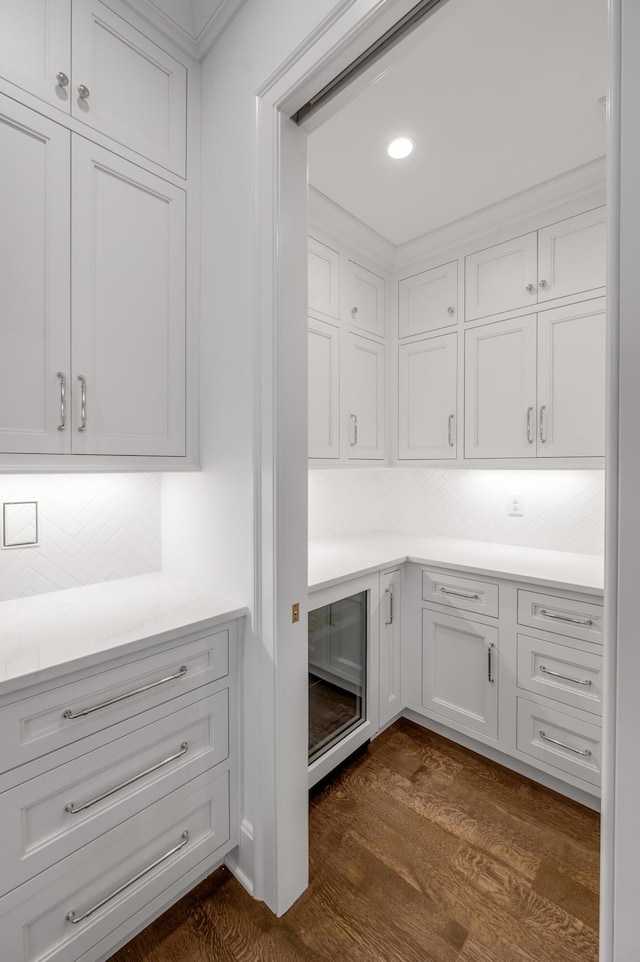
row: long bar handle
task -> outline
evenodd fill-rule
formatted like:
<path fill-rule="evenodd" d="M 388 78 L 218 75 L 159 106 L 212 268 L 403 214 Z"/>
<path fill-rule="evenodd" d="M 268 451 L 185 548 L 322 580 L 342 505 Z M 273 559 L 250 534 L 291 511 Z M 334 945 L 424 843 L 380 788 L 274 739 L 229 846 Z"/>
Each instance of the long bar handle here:
<path fill-rule="evenodd" d="M 385 623 L 387 625 L 392 625 L 394 618 L 394 592 L 393 587 L 385 588 L 385 592 L 389 597 L 389 616 Z"/>
<path fill-rule="evenodd" d="M 138 774 L 130 778 L 89 801 L 77 806 L 72 802 L 65 804 L 65 812 L 72 814 L 77 814 L 91 807 L 132 784 L 150 774 L 178 759 L 187 753 L 189 747 L 187 741 L 181 742 L 180 751 Z"/>
<path fill-rule="evenodd" d="M 556 745 L 583 757 L 588 757 L 592 755 L 591 750 L 587 749 L 583 750 L 577 749 L 560 741 L 547 736 L 545 732 L 539 729 L 539 737 L 552 744 Z"/>
<path fill-rule="evenodd" d="M 60 422 L 58 425 L 58 430 L 61 431 L 65 430 L 66 426 L 66 377 L 63 371 L 57 372 L 57 376 L 60 380 Z"/>
<path fill-rule="evenodd" d="M 529 407 L 527 410 L 527 440 L 530 445 L 534 442 L 533 427 L 533 407 Z"/>
<path fill-rule="evenodd" d="M 581 625 L 579 626 L 589 627 L 593 625 L 593 619 L 584 619 L 574 618 L 557 614 L 544 609 L 540 609 L 540 613 L 543 617 L 571 624 Z"/>
<path fill-rule="evenodd" d="M 454 413 L 448 416 L 448 442 L 449 446 L 453 447 L 455 443 L 453 435 L 453 428 L 455 417 Z"/>
<path fill-rule="evenodd" d="M 78 379 L 81 383 L 81 423 L 77 431 L 85 431 L 87 426 L 87 416 L 86 403 L 87 395 L 86 386 L 87 380 L 84 375 L 78 375 Z"/>
<path fill-rule="evenodd" d="M 166 683 L 184 676 L 188 670 L 187 665 L 182 665 L 176 673 L 116 697 L 105 702 L 77 712 L 68 709 L 63 712 L 64 719 L 76 719 L 111 706 L 129 698 L 145 692 Z"/>
<path fill-rule="evenodd" d="M 487 651 L 488 659 L 487 669 L 488 671 L 488 680 L 491 684 L 495 682 L 495 677 L 493 673 L 493 659 L 494 643 L 489 643 Z"/>
<path fill-rule="evenodd" d="M 590 679 L 582 680 L 553 671 L 540 664 L 539 670 L 547 675 L 572 682 L 584 686 L 592 686 L 592 680 Z"/>
<path fill-rule="evenodd" d="M 107 896 L 80 915 L 77 915 L 76 910 L 72 910 L 67 913 L 66 919 L 73 924 L 78 924 L 93 914 L 109 902 L 165 861 L 182 849 L 189 842 L 189 832 L 186 830 L 181 833 L 181 842 Z"/>
<path fill-rule="evenodd" d="M 546 443 L 545 428 L 545 416 L 546 406 L 542 405 L 540 408 L 539 417 L 539 436 L 541 443 Z"/>
<path fill-rule="evenodd" d="M 480 596 L 478 593 L 467 593 L 451 589 L 444 586 L 441 586 L 439 590 L 443 594 L 465 599 L 468 600 L 478 600 Z"/>
<path fill-rule="evenodd" d="M 350 417 L 352 422 L 353 430 L 353 439 L 351 442 L 351 446 L 357 446 L 358 440 L 358 419 L 356 414 L 351 414 Z"/>

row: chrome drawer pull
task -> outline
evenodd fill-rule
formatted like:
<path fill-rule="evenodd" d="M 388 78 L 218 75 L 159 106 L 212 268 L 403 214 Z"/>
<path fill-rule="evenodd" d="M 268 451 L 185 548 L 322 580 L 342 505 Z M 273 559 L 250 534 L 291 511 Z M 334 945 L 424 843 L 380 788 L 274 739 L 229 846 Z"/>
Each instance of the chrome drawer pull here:
<path fill-rule="evenodd" d="M 77 924 L 90 916 L 139 880 L 152 871 L 159 865 L 182 849 L 189 842 L 189 832 L 186 830 L 182 832 L 180 843 L 155 861 L 106 897 L 86 911 L 81 915 L 76 915 L 76 910 L 72 910 L 67 913 L 66 919 L 73 924 Z"/>
<path fill-rule="evenodd" d="M 544 666 L 541 665 L 539 670 L 550 676 L 551 676 L 565 680 L 584 686 L 591 686 L 593 682 L 589 679 L 583 680 L 575 678 L 550 670 Z"/>
<path fill-rule="evenodd" d="M 561 742 L 546 735 L 544 731 L 540 730 L 539 733 L 540 738 L 548 742 L 563 748 L 576 754 L 585 757 L 589 757 L 593 753 L 588 749 L 582 750 L 574 748 L 571 746 Z"/>
<path fill-rule="evenodd" d="M 60 431 L 65 430 L 66 424 L 66 378 L 64 372 L 61 371 L 57 372 L 57 376 L 60 380 L 60 421 L 57 428 Z"/>
<path fill-rule="evenodd" d="M 493 674 L 493 657 L 494 643 L 489 643 L 488 648 L 488 681 L 491 683 L 495 682 L 495 678 Z"/>
<path fill-rule="evenodd" d="M 468 593 L 457 591 L 441 586 L 440 589 L 441 593 L 469 600 L 478 600 L 480 596 L 476 593 Z"/>
<path fill-rule="evenodd" d="M 81 423 L 77 430 L 81 432 L 85 431 L 87 426 L 87 409 L 86 405 L 87 399 L 87 388 L 86 390 L 87 378 L 83 375 L 78 375 L 78 379 L 81 383 Z"/>
<path fill-rule="evenodd" d="M 101 795 L 90 800 L 78 806 L 71 802 L 65 804 L 65 811 L 71 814 L 77 814 L 87 809 L 148 775 L 178 759 L 187 753 L 188 749 L 188 742 L 184 741 L 181 744 L 179 752 L 121 783 Z"/>
<path fill-rule="evenodd" d="M 455 418 L 455 414 L 450 414 L 448 417 L 448 443 L 452 448 L 455 444 L 453 436 L 453 430 Z"/>
<path fill-rule="evenodd" d="M 166 677 L 119 696 L 101 704 L 76 712 L 68 709 L 63 712 L 63 718 L 68 719 L 76 719 L 90 714 L 96 711 L 109 707 L 126 699 L 145 692 L 165 683 L 179 678 L 185 675 L 188 670 L 186 665 L 181 665 L 177 673 Z"/>
<path fill-rule="evenodd" d="M 594 623 L 592 619 L 585 619 L 573 618 L 568 616 L 564 616 L 548 611 L 545 609 L 540 609 L 540 614 L 544 617 L 572 624 L 588 627 L 593 626 Z"/>
<path fill-rule="evenodd" d="M 385 621 L 385 625 L 393 625 L 394 613 L 393 609 L 394 603 L 394 593 L 393 588 L 385 588 L 385 593 L 389 595 L 389 618 Z"/>

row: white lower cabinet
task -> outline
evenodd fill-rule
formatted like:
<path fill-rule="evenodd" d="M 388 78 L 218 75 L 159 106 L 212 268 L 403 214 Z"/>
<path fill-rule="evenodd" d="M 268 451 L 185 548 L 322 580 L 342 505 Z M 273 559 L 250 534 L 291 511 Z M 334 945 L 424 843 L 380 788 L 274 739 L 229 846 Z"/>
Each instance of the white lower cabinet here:
<path fill-rule="evenodd" d="M 381 573 L 380 597 L 379 660 L 379 725 L 384 725 L 397 715 L 403 708 L 401 685 L 401 641 L 402 621 L 401 569 Z"/>
<path fill-rule="evenodd" d="M 400 345 L 398 351 L 398 459 L 451 459 L 457 456 L 457 334 L 453 333 Z"/>
<path fill-rule="evenodd" d="M 541 703 L 534 703 L 522 697 L 517 698 L 517 747 L 519 751 L 565 773 L 571 774 L 596 786 L 600 785 L 602 736 L 600 726 L 595 724 L 593 718 L 579 713 L 570 714 Z"/>

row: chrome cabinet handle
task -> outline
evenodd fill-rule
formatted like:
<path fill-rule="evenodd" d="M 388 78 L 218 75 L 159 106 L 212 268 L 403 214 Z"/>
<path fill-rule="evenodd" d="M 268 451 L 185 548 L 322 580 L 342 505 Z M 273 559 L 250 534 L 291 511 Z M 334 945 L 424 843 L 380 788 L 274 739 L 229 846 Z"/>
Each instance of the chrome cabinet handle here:
<path fill-rule="evenodd" d="M 593 626 L 594 623 L 592 619 L 585 619 L 573 618 L 569 616 L 565 616 L 551 612 L 545 609 L 540 609 L 540 615 L 547 618 L 571 624 L 574 624 L 587 627 Z"/>
<path fill-rule="evenodd" d="M 480 596 L 476 593 L 467 593 L 447 588 L 445 586 L 441 586 L 439 590 L 444 594 L 469 600 L 478 600 Z"/>
<path fill-rule="evenodd" d="M 543 290 L 548 288 L 549 286 L 548 282 L 544 279 L 543 279 L 539 281 L 539 288 L 543 289 Z"/>
<path fill-rule="evenodd" d="M 89 98 L 90 94 L 89 88 L 83 84 L 78 85 L 78 95 L 80 99 L 85 100 Z"/>
<path fill-rule="evenodd" d="M 448 314 L 451 316 L 455 314 L 455 309 L 453 306 L 449 306 L 447 309 Z"/>
<path fill-rule="evenodd" d="M 178 759 L 187 753 L 189 747 L 187 741 L 181 742 L 180 751 L 138 774 L 115 786 L 99 796 L 77 806 L 72 802 L 66 803 L 65 808 L 66 813 L 75 814 L 80 813 L 132 784 L 150 774 Z"/>
<path fill-rule="evenodd" d="M 539 419 L 539 438 L 542 443 L 546 443 L 545 428 L 545 419 L 544 417 L 546 409 L 545 405 L 540 406 Z"/>
<path fill-rule="evenodd" d="M 350 442 L 351 446 L 357 446 L 358 440 L 358 420 L 357 415 L 351 413 L 350 417 L 352 422 L 353 430 L 353 440 Z"/>
<path fill-rule="evenodd" d="M 450 414 L 448 418 L 448 442 L 449 446 L 453 447 L 455 442 L 453 436 L 453 427 L 455 418 L 455 414 Z"/>
<path fill-rule="evenodd" d="M 393 588 L 388 588 L 384 590 L 389 597 L 389 618 L 385 621 L 385 625 L 392 625 L 394 618 L 394 593 Z"/>
<path fill-rule="evenodd" d="M 58 71 L 56 75 L 57 85 L 63 88 L 69 86 L 69 78 L 67 74 L 62 71 Z"/>
<path fill-rule="evenodd" d="M 527 410 L 527 440 L 530 444 L 534 442 L 533 429 L 532 423 L 533 419 L 533 407 L 529 407 Z"/>
<path fill-rule="evenodd" d="M 591 750 L 587 749 L 583 750 L 577 749 L 560 741 L 547 736 L 545 732 L 539 729 L 539 736 L 544 740 L 576 754 L 585 757 L 591 756 Z"/>
<path fill-rule="evenodd" d="M 531 283 L 526 285 L 525 290 L 528 293 L 533 293 L 535 290 L 535 286 Z"/>
<path fill-rule="evenodd" d="M 351 314 L 354 319 L 358 312 L 358 310 L 357 306 L 353 306 L 351 310 Z"/>
<path fill-rule="evenodd" d="M 60 380 L 60 422 L 58 426 L 58 430 L 61 431 L 65 430 L 66 424 L 66 377 L 62 371 L 57 372 L 57 376 Z"/>
<path fill-rule="evenodd" d="M 541 665 L 539 669 L 542 672 L 548 675 L 577 684 L 584 686 L 591 686 L 592 682 L 590 679 L 582 680 L 553 671 Z"/>
<path fill-rule="evenodd" d="M 488 659 L 487 669 L 488 671 L 488 680 L 491 684 L 495 682 L 495 678 L 493 672 L 493 657 L 494 643 L 489 643 L 487 651 Z"/>
<path fill-rule="evenodd" d="M 76 712 L 70 709 L 65 710 L 62 717 L 66 719 L 75 719 L 86 716 L 92 713 L 111 706 L 129 698 L 145 692 L 166 683 L 184 676 L 188 670 L 187 665 L 181 665 L 177 673 L 158 680 L 123 694 L 98 705 Z"/>
<path fill-rule="evenodd" d="M 105 905 L 165 861 L 182 849 L 189 842 L 189 832 L 186 830 L 181 833 L 181 839 L 180 843 L 167 852 L 103 899 L 80 915 L 74 910 L 69 911 L 66 916 L 66 920 L 73 924 L 77 924 L 83 921 Z"/>
<path fill-rule="evenodd" d="M 81 424 L 77 430 L 81 432 L 86 430 L 87 423 L 86 404 L 86 377 L 82 375 L 78 375 L 78 379 L 81 383 Z"/>

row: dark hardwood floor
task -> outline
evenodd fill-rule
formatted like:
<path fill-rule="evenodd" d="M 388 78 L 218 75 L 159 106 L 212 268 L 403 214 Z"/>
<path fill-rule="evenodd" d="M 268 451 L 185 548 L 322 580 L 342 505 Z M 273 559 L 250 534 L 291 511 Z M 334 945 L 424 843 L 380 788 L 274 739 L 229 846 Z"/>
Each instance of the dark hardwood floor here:
<path fill-rule="evenodd" d="M 225 868 L 219 870 L 113 957 L 112 962 L 392 962 L 597 962 L 599 817 L 595 813 L 403 719 L 376 739 L 362 754 L 310 799 L 310 887 L 283 918 L 277 920 L 263 904 L 253 901 Z"/>

